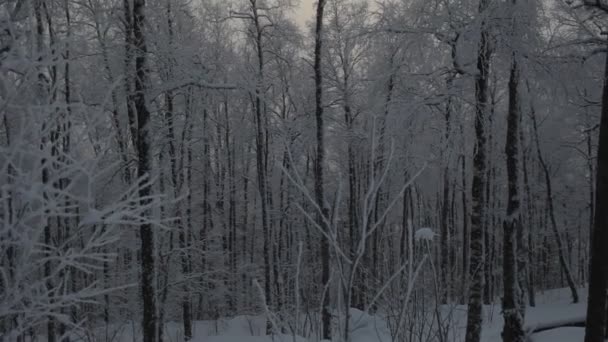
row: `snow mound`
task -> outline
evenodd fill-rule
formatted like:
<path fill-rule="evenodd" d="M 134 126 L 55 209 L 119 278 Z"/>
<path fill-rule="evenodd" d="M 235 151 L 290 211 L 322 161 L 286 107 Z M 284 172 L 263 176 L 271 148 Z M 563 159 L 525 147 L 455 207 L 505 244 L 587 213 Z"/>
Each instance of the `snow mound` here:
<path fill-rule="evenodd" d="M 435 235 L 436 235 L 431 228 L 425 227 L 427 228 L 421 228 L 416 231 L 414 237 L 416 241 L 424 240 L 427 241 L 431 241 L 433 240 Z"/>
<path fill-rule="evenodd" d="M 562 328 L 554 329 L 541 332 L 532 335 L 530 339 L 531 342 L 580 342 L 584 341 L 585 329 L 580 327 L 564 327 Z"/>

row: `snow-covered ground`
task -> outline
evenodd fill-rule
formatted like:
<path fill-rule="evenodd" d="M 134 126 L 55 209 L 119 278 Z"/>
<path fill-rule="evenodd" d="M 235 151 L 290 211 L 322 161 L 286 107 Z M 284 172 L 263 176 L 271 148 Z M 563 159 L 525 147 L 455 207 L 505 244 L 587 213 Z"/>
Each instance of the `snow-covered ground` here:
<path fill-rule="evenodd" d="M 541 332 L 534 334 L 531 338 L 531 342 L 578 342 L 584 340 L 584 333 L 585 329 L 580 327 L 565 327 L 563 328 L 555 329 Z"/>
<path fill-rule="evenodd" d="M 194 321 L 193 331 L 194 335 L 193 342 L 315 342 L 314 340 L 288 334 L 269 336 L 264 336 L 265 328 L 265 319 L 261 316 L 238 316 L 233 318 L 214 321 Z M 570 322 L 583 319 L 585 315 L 586 301 L 586 290 L 580 289 L 580 302 L 572 305 L 568 289 L 559 289 L 537 294 L 537 307 L 527 309 L 526 315 L 526 330 L 531 330 L 558 322 Z M 350 322 L 351 342 L 391 342 L 390 330 L 386 322 L 378 315 L 372 316 L 357 310 L 352 309 Z M 443 306 L 441 313 L 449 329 L 447 340 L 456 342 L 463 341 L 466 324 L 466 307 L 459 305 Z M 503 323 L 500 305 L 484 306 L 484 321 L 482 335 L 482 342 L 502 342 L 501 335 Z M 529 337 L 532 342 L 583 342 L 584 328 L 572 327 L 565 327 L 536 333 Z M 114 325 L 109 329 L 107 341 L 118 342 L 140 342 L 140 331 L 136 324 L 126 323 L 121 325 Z M 177 322 L 168 322 L 165 329 L 165 341 L 170 342 L 178 342 L 183 341 L 182 325 Z M 105 330 L 91 333 L 105 342 Z M 422 338 L 421 341 L 433 342 L 435 341 Z M 90 336 L 82 341 L 91 341 Z"/>
<path fill-rule="evenodd" d="M 558 289 L 537 294 L 537 303 L 536 307 L 530 307 L 526 310 L 525 325 L 526 330 L 533 330 L 545 326 L 561 322 L 570 322 L 584 319 L 586 313 L 587 295 L 585 289 L 579 289 L 580 301 L 576 304 L 572 304 L 569 289 Z M 489 313 L 484 325 L 482 336 L 482 341 L 487 342 L 495 342 L 502 341 L 501 334 L 503 323 L 500 304 L 492 308 L 488 307 L 485 308 Z M 554 335 L 556 330 L 563 330 L 561 329 L 549 330 L 531 336 L 532 341 L 574 342 L 583 341 L 580 331 L 584 333 L 584 329 L 578 328 L 563 328 L 568 333 L 561 335 L 560 334 Z M 575 338 L 574 332 L 578 332 L 581 338 Z"/>

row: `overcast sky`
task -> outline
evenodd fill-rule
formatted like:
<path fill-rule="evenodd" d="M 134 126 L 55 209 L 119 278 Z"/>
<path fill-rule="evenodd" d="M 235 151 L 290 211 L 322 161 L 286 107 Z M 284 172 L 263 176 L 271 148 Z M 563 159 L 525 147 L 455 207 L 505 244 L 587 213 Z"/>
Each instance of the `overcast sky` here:
<path fill-rule="evenodd" d="M 296 21 L 300 27 L 304 27 L 305 23 L 312 18 L 314 11 L 315 0 L 300 0 L 299 9 L 294 13 Z"/>

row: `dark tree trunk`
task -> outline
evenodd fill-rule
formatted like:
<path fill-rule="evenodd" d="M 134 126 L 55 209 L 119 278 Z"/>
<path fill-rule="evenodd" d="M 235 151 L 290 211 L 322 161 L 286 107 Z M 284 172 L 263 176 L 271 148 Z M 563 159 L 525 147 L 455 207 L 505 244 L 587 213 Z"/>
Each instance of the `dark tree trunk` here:
<path fill-rule="evenodd" d="M 133 82 L 134 82 L 132 70 L 133 66 L 133 50 L 136 49 L 134 37 L 134 16 L 133 9 L 131 6 L 132 0 L 123 0 L 123 7 L 125 23 L 125 80 L 126 104 L 129 129 L 133 149 L 137 149 L 137 139 L 138 135 L 137 128 L 137 121 L 135 109 L 135 101 L 133 91 Z"/>
<path fill-rule="evenodd" d="M 324 189 L 323 170 L 325 150 L 324 141 L 324 125 L 322 95 L 323 95 L 321 58 L 322 50 L 323 14 L 326 0 L 318 0 L 316 11 L 315 42 L 314 53 L 315 104 L 316 132 L 317 145 L 316 150 L 315 177 L 315 194 L 317 204 L 322 211 L 321 215 L 329 220 L 329 211 L 324 204 Z M 330 263 L 329 242 L 326 237 L 321 237 L 321 243 L 322 285 L 328 289 L 323 297 L 322 308 L 322 330 L 321 339 L 331 339 L 331 321 L 329 288 L 330 270 Z M 323 217 L 319 217 L 320 225 L 329 235 L 329 227 L 327 226 Z"/>
<path fill-rule="evenodd" d="M 461 174 L 462 188 L 461 193 L 463 216 L 462 247 L 462 290 L 461 305 L 468 301 L 468 288 L 469 266 L 470 261 L 469 256 L 470 249 L 469 238 L 469 220 L 467 196 L 468 189 L 466 179 L 466 158 L 464 152 L 461 156 Z"/>
<path fill-rule="evenodd" d="M 349 128 L 348 157 L 349 192 L 348 209 L 349 240 L 351 255 L 355 255 L 357 252 L 357 245 L 360 239 L 358 213 L 357 205 L 359 196 L 355 155 L 352 136 L 353 132 L 352 127 L 352 120 L 350 108 L 351 107 L 345 106 L 345 112 L 347 124 Z M 364 297 L 362 284 L 360 280 L 361 276 L 360 271 L 355 270 L 356 273 L 350 300 L 353 307 L 363 310 L 364 308 Z"/>
<path fill-rule="evenodd" d="M 589 254 L 587 255 L 588 259 L 587 266 L 591 267 L 590 266 L 591 248 L 592 250 L 591 243 L 593 234 L 595 214 L 595 185 L 596 179 L 595 175 L 594 164 L 592 156 L 592 135 L 591 130 L 587 130 L 586 137 L 587 156 L 589 177 L 588 176 L 589 190 L 589 235 L 588 233 L 589 248 L 588 250 Z M 590 272 L 590 268 L 582 271 L 584 272 Z M 586 115 L 588 116 L 588 108 L 585 108 Z"/>
<path fill-rule="evenodd" d="M 133 30 L 134 46 L 136 50 L 135 67 L 135 85 L 133 97 L 134 106 L 137 116 L 137 134 L 138 178 L 141 183 L 139 190 L 140 204 L 146 208 L 152 201 L 148 198 L 151 194 L 150 175 L 151 171 L 150 138 L 150 114 L 147 107 L 145 96 L 145 84 L 147 80 L 146 59 L 147 50 L 143 31 L 145 18 L 145 0 L 133 0 Z M 156 342 L 157 338 L 156 317 L 155 275 L 154 234 L 152 225 L 147 222 L 140 225 L 141 252 L 141 292 L 143 304 L 143 312 L 142 329 L 144 342 Z M 146 211 L 146 215 L 151 215 L 150 209 Z"/>
<path fill-rule="evenodd" d="M 267 120 L 265 110 L 265 105 L 263 100 L 264 94 L 264 65 L 263 30 L 258 11 L 258 5 L 256 0 L 250 0 L 253 19 L 258 68 L 257 82 L 255 90 L 254 108 L 255 112 L 256 132 L 256 165 L 258 185 L 258 189 L 260 196 L 260 201 L 263 236 L 264 283 L 264 294 L 268 307 L 272 309 L 271 272 L 271 235 L 270 220 L 268 214 L 268 184 L 266 171 L 267 161 L 267 152 L 266 148 L 268 139 L 266 125 Z M 266 330 L 267 334 L 272 333 L 272 327 L 269 319 L 266 323 Z"/>
<path fill-rule="evenodd" d="M 165 95 L 166 108 L 165 115 L 165 121 L 167 132 L 167 140 L 169 149 L 169 153 L 171 172 L 171 180 L 173 188 L 174 197 L 177 202 L 175 215 L 178 219 L 177 223 L 179 232 L 180 263 L 183 277 L 187 279 L 190 273 L 187 249 L 187 227 L 182 218 L 181 201 L 178 202 L 183 184 L 183 177 L 179 176 L 176 141 L 174 117 L 173 91 L 167 91 Z M 184 339 L 187 341 L 192 338 L 192 318 L 190 302 L 190 295 L 187 281 L 184 281 L 182 299 L 182 316 L 184 331 Z M 166 10 L 170 52 L 174 51 L 173 15 L 172 11 L 171 0 L 167 0 L 167 5 Z M 167 78 L 170 83 L 173 77 L 172 58 L 167 66 Z M 184 150 L 182 145 L 181 152 L 181 158 L 183 159 Z M 185 132 L 188 128 L 188 122 L 183 129 Z M 159 323 L 162 325 L 162 319 Z"/>
<path fill-rule="evenodd" d="M 602 99 L 602 105 L 597 160 L 595 202 L 595 214 L 593 226 L 593 234 L 591 244 L 591 252 L 587 314 L 585 333 L 585 342 L 602 342 L 608 333 L 607 320 L 607 313 L 608 263 L 608 210 L 599 210 L 608 206 L 608 55 L 606 59 Z"/>
<path fill-rule="evenodd" d="M 449 168 L 449 157 L 450 153 L 448 152 L 450 139 L 452 100 L 449 96 L 445 110 L 445 130 L 443 138 L 444 140 L 443 146 L 444 150 L 443 155 L 443 178 L 441 208 L 441 231 L 440 242 L 441 246 L 440 250 L 441 262 L 441 277 L 440 288 L 442 289 L 440 295 L 440 300 L 442 304 L 446 304 L 451 295 L 451 288 L 452 284 L 448 280 L 448 276 L 451 271 L 450 261 L 451 260 L 449 253 L 450 248 L 449 241 L 449 231 L 450 229 L 448 220 L 449 210 L 449 187 L 450 183 Z M 446 82 L 446 88 L 450 89 L 452 85 L 453 75 L 448 75 Z"/>
<path fill-rule="evenodd" d="M 520 114 L 520 124 L 519 128 L 520 144 L 522 151 L 521 155 L 524 191 L 526 200 L 526 216 L 527 236 L 521 237 L 527 241 L 521 244 L 525 244 L 526 262 L 526 277 L 525 282 L 527 290 L 528 302 L 531 307 L 535 307 L 535 279 L 534 274 L 535 268 L 534 259 L 533 236 L 533 230 L 532 228 L 534 224 L 533 206 L 534 200 L 531 193 L 529 178 L 528 163 L 528 149 L 525 143 L 523 124 L 523 115 Z"/>
<path fill-rule="evenodd" d="M 229 201 L 228 224 L 228 234 L 229 242 L 228 246 L 229 254 L 229 288 L 232 293 L 229 304 L 230 315 L 235 314 L 238 303 L 237 288 L 237 259 L 236 238 L 237 234 L 236 217 L 236 178 L 235 169 L 234 144 L 233 139 L 230 138 L 232 134 L 229 115 L 228 97 L 224 96 L 224 112 L 226 125 L 225 136 L 226 154 L 228 166 L 228 176 L 229 180 L 228 191 Z"/>
<path fill-rule="evenodd" d="M 52 238 L 53 232 L 49 211 L 45 211 L 43 236 L 46 249 L 46 256 L 48 260 L 44 262 L 43 271 L 46 287 L 49 292 L 49 302 L 54 303 L 53 293 L 52 268 L 52 251 L 51 247 L 53 244 Z M 36 0 L 34 3 L 34 11 L 36 30 L 36 48 L 39 55 L 39 63 L 44 53 L 44 25 L 42 15 L 43 0 Z M 50 102 L 54 101 L 50 97 L 50 89 L 52 86 L 46 74 L 39 68 L 38 75 L 38 79 L 39 95 Z M 49 315 L 46 322 L 47 336 L 47 342 L 56 342 L 56 325 L 54 315 Z M 42 182 L 46 187 L 50 183 L 50 178 L 49 163 L 51 166 L 55 163 L 43 157 L 42 162 Z M 46 135 L 46 123 L 43 123 L 40 150 L 44 151 L 48 143 L 49 139 Z M 54 144 L 54 130 L 51 129 L 50 136 L 51 144 Z M 50 199 L 46 190 L 43 194 L 44 199 L 48 201 Z M 54 158 L 56 147 L 52 146 L 52 158 Z"/>
<path fill-rule="evenodd" d="M 481 25 L 481 34 L 477 58 L 477 74 L 475 80 L 475 95 L 476 99 L 475 114 L 475 127 L 476 143 L 473 160 L 472 203 L 470 242 L 471 253 L 470 258 L 470 283 L 467 322 L 465 341 L 470 342 L 479 342 L 481 337 L 482 311 L 483 275 L 484 267 L 483 242 L 483 219 L 486 199 L 484 199 L 486 158 L 486 135 L 485 131 L 488 102 L 488 78 L 490 66 L 490 57 L 491 51 L 489 39 L 489 31 L 487 19 L 483 19 Z M 479 7 L 479 15 L 485 16 L 491 0 L 480 0 Z"/>
<path fill-rule="evenodd" d="M 182 159 L 186 153 L 186 158 L 185 183 L 187 191 L 186 200 L 186 223 L 183 228 L 185 231 L 185 237 L 186 241 L 183 245 L 189 247 L 192 240 L 191 235 L 192 237 L 192 146 L 191 142 L 192 130 L 192 123 L 190 123 L 188 119 L 190 116 L 190 108 L 186 108 L 187 114 L 186 125 L 184 135 L 188 140 L 188 144 L 186 148 L 182 150 Z M 192 322 L 193 312 L 191 301 L 190 290 L 187 286 L 184 290 L 187 291 L 183 299 L 182 306 L 182 313 L 184 321 L 184 338 L 187 340 L 192 338 Z M 184 263 L 184 259 L 182 259 L 182 271 L 186 274 L 190 274 L 192 271 L 192 259 L 189 249 L 182 252 L 185 256 L 185 266 Z M 188 93 L 188 98 L 187 102 L 189 102 L 190 95 Z"/>
<path fill-rule="evenodd" d="M 516 236 L 521 234 L 521 219 L 519 186 L 518 151 L 518 126 L 520 121 L 519 94 L 518 89 L 520 77 L 517 56 L 513 53 L 508 87 L 509 91 L 509 96 L 505 150 L 507 162 L 508 192 L 507 212 L 503 225 L 503 296 L 502 309 L 505 323 L 502 334 L 503 342 L 525 342 L 525 334 L 523 328 L 525 307 L 522 311 L 521 291 L 518 280 L 518 274 L 525 271 L 519 268 L 517 253 L 517 243 Z"/>
<path fill-rule="evenodd" d="M 493 266 L 495 250 L 493 242 L 495 238 L 495 207 L 496 191 L 495 166 L 492 158 L 494 151 L 493 126 L 494 120 L 496 97 L 495 88 L 490 89 L 490 105 L 487 112 L 488 116 L 486 134 L 487 139 L 486 148 L 486 156 L 490 156 L 486 161 L 485 205 L 485 210 L 483 218 L 484 256 L 484 269 L 483 304 L 490 305 L 494 298 L 494 287 Z M 496 80 L 492 86 L 496 86 Z"/>

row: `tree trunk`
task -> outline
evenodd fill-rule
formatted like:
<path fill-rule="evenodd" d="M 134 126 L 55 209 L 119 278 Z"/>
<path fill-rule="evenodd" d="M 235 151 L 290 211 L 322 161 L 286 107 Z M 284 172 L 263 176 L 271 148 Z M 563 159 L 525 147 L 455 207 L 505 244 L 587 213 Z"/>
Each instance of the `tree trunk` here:
<path fill-rule="evenodd" d="M 440 300 L 442 304 L 446 304 L 450 298 L 451 294 L 450 290 L 452 285 L 448 280 L 448 276 L 451 271 L 450 257 L 449 252 L 450 248 L 449 243 L 449 224 L 448 220 L 449 210 L 449 188 L 450 182 L 449 169 L 450 153 L 448 152 L 450 139 L 452 102 L 450 95 L 446 104 L 445 113 L 445 129 L 443 137 L 444 141 L 442 145 L 443 149 L 442 163 L 444 163 L 443 168 L 443 176 L 441 208 L 441 234 L 440 238 L 441 274 L 440 288 L 442 289 L 440 295 Z M 450 90 L 454 76 L 451 73 L 446 81 L 446 88 Z"/>
<path fill-rule="evenodd" d="M 469 220 L 467 196 L 466 167 L 466 158 L 464 152 L 461 156 L 461 176 L 462 186 L 461 195 L 463 215 L 462 248 L 462 291 L 461 304 L 468 302 L 468 294 L 467 296 L 468 288 L 469 266 L 470 260 L 469 256 L 470 248 L 469 239 L 470 241 L 469 226 Z"/>
<path fill-rule="evenodd" d="M 268 184 L 266 170 L 266 161 L 267 157 L 266 144 L 268 137 L 266 136 L 267 130 L 265 126 L 267 121 L 265 110 L 264 98 L 264 48 L 262 43 L 263 29 L 259 20 L 258 8 L 256 0 L 250 0 L 255 32 L 255 43 L 257 56 L 258 68 L 257 83 L 255 89 L 255 98 L 254 103 L 256 130 L 256 165 L 258 185 L 258 189 L 260 196 L 260 201 L 263 237 L 264 284 L 264 295 L 267 307 L 272 308 L 271 275 L 271 251 L 270 220 L 268 216 Z M 272 327 L 269 319 L 266 323 L 266 334 L 272 333 Z"/>
<path fill-rule="evenodd" d="M 317 151 L 315 167 L 315 194 L 317 204 L 322 211 L 321 215 L 329 220 L 329 211 L 324 204 L 324 189 L 323 170 L 325 150 L 324 141 L 323 105 L 322 100 L 323 91 L 322 84 L 322 69 L 321 65 L 322 45 L 323 17 L 326 0 L 318 0 L 316 11 L 315 42 L 314 53 L 315 106 Z M 330 263 L 329 242 L 326 237 L 321 237 L 321 252 L 322 276 L 321 283 L 328 290 L 324 293 L 322 305 L 321 318 L 322 324 L 321 339 L 331 339 L 331 321 L 329 288 L 330 268 Z M 330 229 L 325 223 L 324 218 L 319 218 L 320 225 L 326 232 L 327 234 L 331 234 Z"/>
<path fill-rule="evenodd" d="M 502 307 L 505 322 L 502 334 L 503 342 L 525 342 L 525 336 L 523 328 L 524 321 L 525 305 L 522 311 L 521 290 L 519 284 L 519 273 L 525 271 L 519 268 L 517 253 L 518 248 L 516 236 L 522 235 L 519 186 L 518 151 L 518 125 L 520 121 L 519 96 L 518 88 L 520 76 L 516 53 L 513 51 L 508 88 L 509 96 L 505 150 L 507 161 L 508 193 L 507 212 L 503 224 L 503 289 L 504 293 Z"/>
<path fill-rule="evenodd" d="M 52 247 L 53 243 L 52 239 L 53 231 L 49 211 L 45 210 L 43 237 L 46 248 L 46 256 L 48 260 L 44 262 L 43 271 L 46 289 L 49 291 L 49 302 L 54 303 L 52 272 Z M 38 61 L 42 61 L 42 56 L 46 53 L 44 50 L 44 25 L 42 15 L 43 0 L 36 0 L 34 3 L 34 11 L 36 31 L 36 48 L 39 56 Z M 54 101 L 50 97 L 50 90 L 53 86 L 41 67 L 38 71 L 38 79 L 39 95 L 42 99 L 46 99 L 50 102 Z M 47 331 L 47 342 L 56 342 L 56 325 L 54 316 L 52 314 L 47 317 L 46 327 Z M 47 187 L 50 181 L 49 161 L 45 156 L 42 160 L 42 183 Z M 40 149 L 45 152 L 49 139 L 46 135 L 46 121 L 42 126 L 42 133 Z M 51 144 L 54 144 L 54 130 L 51 129 L 50 136 Z M 43 196 L 46 202 L 49 200 L 48 193 L 44 191 Z M 52 146 L 51 158 L 53 158 L 55 153 L 55 147 Z M 51 161 L 51 166 L 56 162 Z M 49 120 L 52 124 L 53 120 Z"/>
<path fill-rule="evenodd" d="M 520 122 L 519 129 L 520 145 L 522 149 L 521 157 L 522 161 L 522 167 L 524 191 L 526 200 L 526 216 L 527 236 L 521 237 L 527 241 L 521 243 L 525 245 L 525 254 L 527 267 L 526 268 L 526 277 L 525 282 L 527 290 L 528 302 L 531 307 L 535 307 L 535 279 L 534 274 L 535 270 L 533 242 L 533 231 L 532 227 L 534 223 L 533 207 L 534 199 L 531 193 L 529 178 L 528 163 L 528 150 L 526 147 L 523 126 L 523 117 L 520 113 Z"/>
<path fill-rule="evenodd" d="M 591 244 L 591 253 L 589 283 L 589 291 L 585 332 L 585 342 L 602 342 L 608 333 L 607 320 L 607 312 L 608 262 L 608 214 L 608 210 L 599 210 L 608 206 L 608 54 L 606 59 L 602 99 L 602 105 L 597 160 L 595 202 L 595 214 L 593 226 L 593 234 Z"/>
<path fill-rule="evenodd" d="M 472 204 L 470 239 L 471 254 L 470 259 L 470 284 L 466 332 L 465 341 L 470 342 L 479 342 L 481 336 L 482 314 L 482 300 L 484 261 L 483 248 L 483 222 L 486 198 L 484 199 L 486 158 L 486 135 L 485 131 L 488 100 L 488 77 L 490 65 L 490 57 L 491 51 L 489 39 L 489 31 L 487 19 L 483 18 L 481 25 L 481 34 L 477 58 L 477 74 L 475 80 L 475 95 L 476 99 L 475 114 L 475 124 L 476 145 L 473 158 Z M 479 15 L 485 16 L 491 0 L 480 0 L 479 7 Z"/>
<path fill-rule="evenodd" d="M 539 160 L 544 178 L 546 189 L 546 196 L 547 206 L 551 227 L 555 237 L 559 261 L 562 270 L 570 289 L 573 303 L 578 303 L 579 298 L 575 283 L 573 279 L 564 253 L 562 240 L 558 230 L 553 202 L 552 183 L 548 167 L 542 156 L 539 139 L 534 107 L 531 112 L 531 117 L 532 121 L 536 147 Z"/>
<path fill-rule="evenodd" d="M 176 135 L 175 131 L 174 116 L 173 92 L 168 90 L 165 94 L 166 109 L 165 114 L 165 121 L 167 132 L 167 140 L 169 149 L 169 153 L 171 172 L 171 179 L 173 188 L 176 210 L 174 215 L 178 218 L 177 223 L 179 232 L 178 236 L 180 252 L 180 260 L 182 275 L 186 280 L 190 273 L 188 265 L 189 263 L 187 249 L 187 228 L 182 217 L 181 207 L 182 203 L 179 199 L 183 185 L 183 177 L 179 176 L 177 160 Z M 184 338 L 186 342 L 192 338 L 192 323 L 189 287 L 187 281 L 184 279 L 181 307 L 182 305 L 182 316 L 184 331 Z M 167 0 L 166 14 L 169 39 L 169 53 L 174 52 L 173 16 L 171 4 L 172 0 Z M 171 64 L 174 59 L 170 58 L 169 66 L 167 64 L 167 80 L 171 83 L 173 76 L 173 69 Z M 188 128 L 188 122 L 187 121 L 183 129 L 185 132 Z M 182 146 L 180 149 L 182 160 L 184 150 Z M 159 323 L 162 325 L 162 319 Z"/>
<path fill-rule="evenodd" d="M 145 98 L 145 87 L 147 79 L 146 60 L 147 49 L 143 31 L 145 18 L 144 10 L 145 6 L 145 0 L 133 0 L 133 30 L 134 46 L 136 50 L 135 67 L 135 92 L 133 96 L 134 107 L 137 115 L 137 134 L 138 178 L 141 183 L 139 188 L 140 204 L 145 207 L 149 206 L 151 202 L 149 198 L 151 191 L 150 178 L 151 174 L 150 117 Z M 143 304 L 143 312 L 142 329 L 144 342 L 156 342 L 157 338 L 156 319 L 155 273 L 154 238 L 153 226 L 148 222 L 140 224 L 141 256 L 141 292 Z M 152 212 L 148 209 L 144 215 L 151 216 Z"/>
<path fill-rule="evenodd" d="M 591 243 L 593 234 L 595 214 L 595 184 L 596 180 L 594 176 L 594 164 L 592 156 L 592 147 L 591 130 L 587 130 L 586 136 L 587 160 L 589 176 L 588 178 L 589 192 L 589 229 L 588 239 L 589 247 L 588 252 L 591 252 Z M 591 255 L 587 255 L 587 260 L 589 260 L 586 264 L 590 265 L 590 259 Z M 588 116 L 588 109 L 589 108 L 585 107 L 586 116 Z M 590 269 L 587 269 L 582 271 L 585 273 L 590 271 Z M 588 119 L 585 123 L 589 124 Z M 587 277 L 589 276 L 588 272 Z"/>

